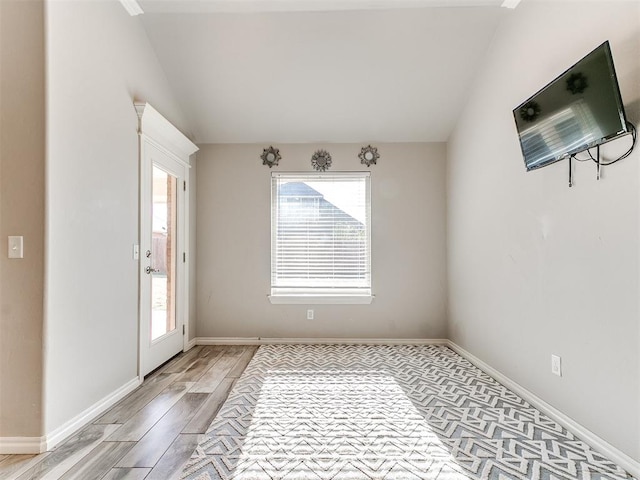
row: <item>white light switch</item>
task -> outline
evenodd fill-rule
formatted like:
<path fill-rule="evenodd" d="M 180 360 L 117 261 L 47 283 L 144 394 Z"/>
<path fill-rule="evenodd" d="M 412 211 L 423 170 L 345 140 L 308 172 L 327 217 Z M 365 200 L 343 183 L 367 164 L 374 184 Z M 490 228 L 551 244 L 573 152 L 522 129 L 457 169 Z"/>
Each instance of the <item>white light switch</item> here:
<path fill-rule="evenodd" d="M 19 259 L 23 258 L 23 236 L 8 236 L 8 258 L 19 258 Z"/>

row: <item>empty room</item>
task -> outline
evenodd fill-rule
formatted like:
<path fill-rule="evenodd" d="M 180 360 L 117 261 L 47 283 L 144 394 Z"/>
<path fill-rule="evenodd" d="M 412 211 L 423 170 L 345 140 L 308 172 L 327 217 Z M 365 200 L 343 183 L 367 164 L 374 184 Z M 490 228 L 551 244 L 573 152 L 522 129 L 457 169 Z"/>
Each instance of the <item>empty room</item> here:
<path fill-rule="evenodd" d="M 640 121 L 640 2 L 636 0 L 0 0 L 0 480 L 296 480 L 464 480 L 640 480 L 640 156 L 635 133 Z"/>

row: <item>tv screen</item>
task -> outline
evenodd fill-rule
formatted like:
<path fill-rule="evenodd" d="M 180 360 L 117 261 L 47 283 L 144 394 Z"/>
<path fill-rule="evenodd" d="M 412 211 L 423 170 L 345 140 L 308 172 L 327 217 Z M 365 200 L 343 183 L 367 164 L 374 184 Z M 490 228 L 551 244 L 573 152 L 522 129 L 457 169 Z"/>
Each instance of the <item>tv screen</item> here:
<path fill-rule="evenodd" d="M 601 144 L 627 132 L 626 119 L 615 72 L 609 43 L 605 42 L 541 90 L 513 110 L 521 147 L 527 171 L 542 167 L 576 153 Z"/>

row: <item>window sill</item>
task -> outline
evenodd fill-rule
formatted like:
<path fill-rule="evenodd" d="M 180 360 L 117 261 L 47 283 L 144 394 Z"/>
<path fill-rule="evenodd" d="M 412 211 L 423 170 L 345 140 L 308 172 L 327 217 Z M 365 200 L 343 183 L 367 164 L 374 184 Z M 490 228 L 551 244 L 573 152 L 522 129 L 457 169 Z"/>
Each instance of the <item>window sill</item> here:
<path fill-rule="evenodd" d="M 375 296 L 373 295 L 268 295 L 268 298 L 271 304 L 303 304 L 307 305 L 326 304 L 371 304 Z"/>

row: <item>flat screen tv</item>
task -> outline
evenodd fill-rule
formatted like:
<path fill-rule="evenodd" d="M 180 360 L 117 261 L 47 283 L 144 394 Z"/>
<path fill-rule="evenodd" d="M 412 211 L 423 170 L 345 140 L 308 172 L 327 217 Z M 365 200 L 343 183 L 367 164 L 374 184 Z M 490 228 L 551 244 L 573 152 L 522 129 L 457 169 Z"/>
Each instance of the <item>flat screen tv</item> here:
<path fill-rule="evenodd" d="M 627 132 L 627 122 L 615 72 L 610 47 L 608 41 L 602 44 L 542 89 L 513 110 L 521 148 L 527 172 L 542 167 L 592 147 L 597 146 Z"/>

